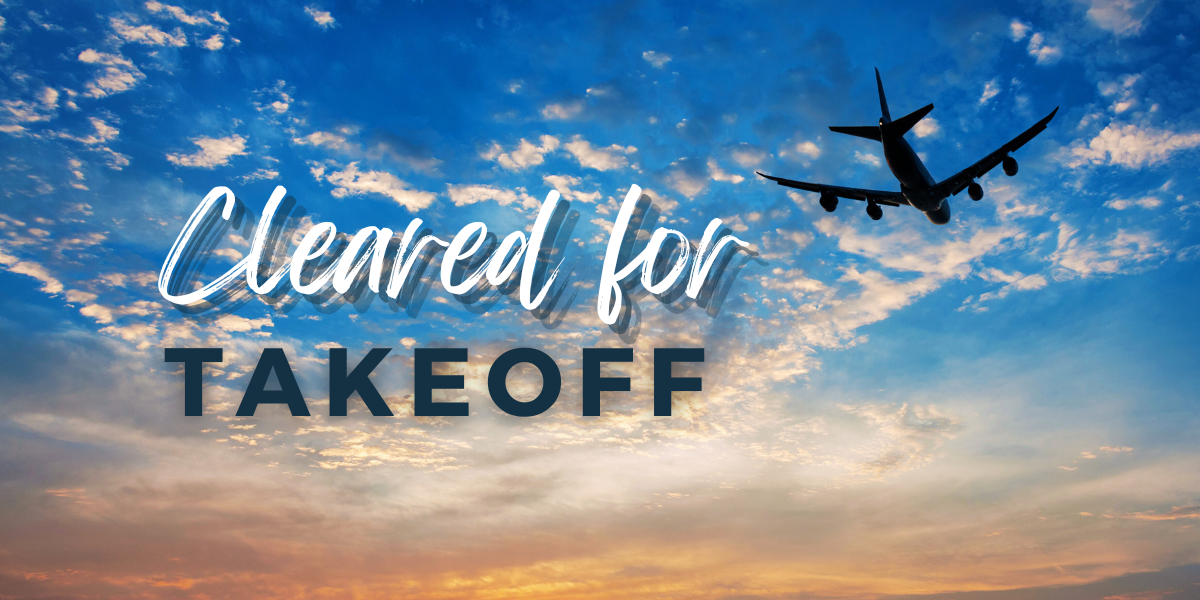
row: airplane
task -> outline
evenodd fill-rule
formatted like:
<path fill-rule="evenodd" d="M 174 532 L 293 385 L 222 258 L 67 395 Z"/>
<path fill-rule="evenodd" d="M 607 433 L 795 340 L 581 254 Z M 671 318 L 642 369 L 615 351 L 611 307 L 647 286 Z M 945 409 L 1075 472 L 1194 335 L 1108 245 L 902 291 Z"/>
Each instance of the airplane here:
<path fill-rule="evenodd" d="M 872 220 L 880 220 L 883 214 L 880 205 L 893 206 L 909 205 L 923 212 L 932 224 L 943 225 L 950 221 L 951 211 L 948 198 L 966 189 L 970 198 L 977 201 L 983 198 L 983 188 L 975 181 L 999 164 L 1007 176 L 1015 176 L 1018 171 L 1018 163 L 1010 155 L 1044 130 L 1057 112 L 1058 106 L 1047 116 L 1018 136 L 971 166 L 940 182 L 934 180 L 916 153 L 903 136 L 933 109 L 935 105 L 931 104 L 892 121 L 878 68 L 875 72 L 882 115 L 877 126 L 828 127 L 831 131 L 881 142 L 889 168 L 900 184 L 901 192 L 885 191 L 817 184 L 776 177 L 756 171 L 756 174 L 785 186 L 820 194 L 819 204 L 828 212 L 833 212 L 838 204 L 838 198 L 854 199 L 867 202 L 866 212 Z"/>

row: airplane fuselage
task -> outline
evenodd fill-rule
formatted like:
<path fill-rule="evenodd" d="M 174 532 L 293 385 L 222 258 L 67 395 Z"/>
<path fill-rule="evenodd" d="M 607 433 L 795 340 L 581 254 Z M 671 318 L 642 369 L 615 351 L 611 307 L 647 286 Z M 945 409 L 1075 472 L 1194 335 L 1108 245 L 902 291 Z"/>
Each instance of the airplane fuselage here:
<path fill-rule="evenodd" d="M 880 135 L 886 161 L 891 172 L 901 185 L 901 190 L 910 205 L 925 213 L 928 219 L 935 224 L 946 224 L 950 218 L 950 207 L 947 199 L 938 197 L 933 192 L 933 188 L 937 183 L 903 135 L 889 135 L 881 118 Z"/>

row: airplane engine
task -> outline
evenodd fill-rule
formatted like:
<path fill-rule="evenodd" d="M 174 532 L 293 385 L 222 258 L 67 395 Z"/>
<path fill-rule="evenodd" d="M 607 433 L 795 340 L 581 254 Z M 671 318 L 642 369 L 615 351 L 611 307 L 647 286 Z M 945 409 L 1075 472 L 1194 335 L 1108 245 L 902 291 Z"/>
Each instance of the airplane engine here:
<path fill-rule="evenodd" d="M 1002 162 L 1002 166 L 1004 173 L 1008 176 L 1015 176 L 1018 172 L 1018 163 L 1013 157 L 1005 157 Z"/>
<path fill-rule="evenodd" d="M 868 216 L 873 220 L 879 220 L 883 217 L 883 212 L 881 208 L 877 203 L 873 202 L 868 202 L 866 209 Z"/>
<path fill-rule="evenodd" d="M 949 200 L 943 200 L 941 205 L 937 210 L 924 213 L 930 222 L 937 225 L 944 225 L 948 223 L 951 217 L 951 209 Z"/>
<path fill-rule="evenodd" d="M 973 182 L 967 187 L 968 194 L 971 199 L 975 201 L 981 200 L 983 198 L 984 194 L 982 187 L 977 183 Z"/>
<path fill-rule="evenodd" d="M 834 212 L 838 204 L 838 198 L 831 194 L 822 193 L 820 197 L 819 203 L 826 212 Z"/>

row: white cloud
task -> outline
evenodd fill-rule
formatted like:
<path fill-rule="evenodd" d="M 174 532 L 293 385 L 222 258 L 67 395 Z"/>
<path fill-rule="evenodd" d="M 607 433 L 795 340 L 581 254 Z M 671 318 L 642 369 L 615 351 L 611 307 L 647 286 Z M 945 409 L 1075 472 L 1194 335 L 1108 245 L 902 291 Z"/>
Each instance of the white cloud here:
<path fill-rule="evenodd" d="M 857 162 L 879 168 L 882 164 L 882 163 L 878 156 L 871 153 L 866 153 L 859 151 L 855 151 L 854 157 Z"/>
<path fill-rule="evenodd" d="M 309 6 L 305 8 L 305 12 L 310 16 L 319 27 L 326 29 L 333 27 L 337 25 L 335 20 L 328 11 L 322 11 L 313 6 Z"/>
<path fill-rule="evenodd" d="M 670 55 L 653 51 L 647 51 L 642 54 L 643 59 L 650 63 L 650 64 L 656 68 L 661 69 L 673 59 Z"/>
<path fill-rule="evenodd" d="M 1065 157 L 1066 164 L 1072 168 L 1088 164 L 1100 165 L 1109 164 L 1135 168 L 1156 165 L 1165 161 L 1175 152 L 1200 146 L 1200 133 L 1182 133 L 1131 124 L 1121 125 L 1111 123 L 1085 145 L 1082 141 L 1074 143 Z"/>
<path fill-rule="evenodd" d="M 1038 65 L 1050 65 L 1055 63 L 1062 58 L 1062 50 L 1057 46 L 1053 46 L 1046 43 L 1043 34 L 1039 32 L 1033 34 L 1030 38 L 1028 49 L 1029 55 L 1035 58 Z"/>
<path fill-rule="evenodd" d="M 104 143 L 116 138 L 119 134 L 119 130 L 97 117 L 89 117 L 89 120 L 96 132 L 86 137 L 79 137 L 62 134 L 59 135 L 66 139 L 70 139 L 88 145 L 96 145 Z"/>
<path fill-rule="evenodd" d="M 231 314 L 225 314 L 215 321 L 215 325 L 225 332 L 240 332 L 242 333 L 259 330 L 265 327 L 273 327 L 273 322 L 270 316 L 253 319 Z"/>
<path fill-rule="evenodd" d="M 101 53 L 89 48 L 81 52 L 78 56 L 78 60 L 85 63 L 103 65 L 105 69 L 97 78 L 86 84 L 85 96 L 99 98 L 129 90 L 146 77 L 131 61 L 118 54 Z"/>
<path fill-rule="evenodd" d="M 1091 22 L 1102 29 L 1109 31 L 1118 37 L 1136 36 L 1140 34 L 1147 18 L 1157 3 L 1156 0 L 1078 0 L 1084 4 L 1088 5 L 1087 16 Z"/>
<path fill-rule="evenodd" d="M 22 261 L 13 256 L 0 251 L 0 265 L 4 265 L 7 270 L 13 273 L 26 275 L 35 279 L 42 283 L 41 291 L 50 294 L 56 294 L 62 292 L 64 288 L 63 284 L 48 271 L 42 264 L 31 261 Z"/>
<path fill-rule="evenodd" d="M 1147 209 L 1156 208 L 1162 204 L 1162 199 L 1150 196 L 1137 199 L 1125 199 L 1115 198 L 1106 202 L 1103 206 L 1117 210 L 1124 210 L 1134 207 L 1139 207 Z"/>
<path fill-rule="evenodd" d="M 1137 105 L 1139 101 L 1136 96 L 1134 88 L 1141 79 L 1141 74 L 1128 74 L 1113 81 L 1103 81 L 1098 84 L 1098 90 L 1103 96 L 1113 98 L 1114 102 L 1110 108 L 1115 114 L 1120 114 Z"/>
<path fill-rule="evenodd" d="M 1040 274 L 1027 275 L 1017 272 L 1009 274 L 994 268 L 983 269 L 979 274 L 980 278 L 989 281 L 1007 283 L 1002 288 L 981 294 L 977 300 L 970 296 L 958 310 L 963 310 L 969 307 L 977 311 L 986 311 L 988 308 L 981 306 L 986 302 L 1007 297 L 1012 291 L 1027 291 L 1041 289 L 1048 285 L 1048 281 Z"/>
<path fill-rule="evenodd" d="M 165 13 L 185 24 L 190 25 L 204 25 L 227 26 L 228 22 L 224 19 L 216 12 L 197 11 L 189 14 L 181 7 L 163 4 L 155 0 L 150 0 L 145 5 L 146 9 L 153 13 Z"/>
<path fill-rule="evenodd" d="M 671 163 L 663 175 L 663 180 L 672 188 L 689 198 L 693 198 L 707 189 L 709 182 L 706 166 L 700 165 L 696 159 L 680 159 Z"/>
<path fill-rule="evenodd" d="M 584 106 L 582 101 L 577 100 L 564 103 L 554 103 L 546 105 L 541 112 L 543 118 L 549 120 L 568 120 L 578 115 L 582 112 Z"/>
<path fill-rule="evenodd" d="M 919 139 L 937 134 L 940 130 L 940 125 L 936 119 L 932 117 L 926 117 L 917 123 L 912 130 Z"/>
<path fill-rule="evenodd" d="M 474 184 L 470 185 L 448 185 L 448 195 L 455 206 L 464 206 L 490 200 L 494 201 L 502 206 L 506 206 L 516 203 L 521 204 L 522 208 L 532 208 L 539 205 L 538 201 L 529 195 L 522 189 L 515 191 L 498 188 L 486 185 Z"/>
<path fill-rule="evenodd" d="M 1074 275 L 1085 278 L 1097 274 L 1114 274 L 1136 270 L 1145 262 L 1168 257 L 1168 253 L 1164 245 L 1149 232 L 1130 232 L 1120 229 L 1112 238 L 1106 239 L 1094 236 L 1083 239 L 1076 235 L 1078 231 L 1064 222 L 1059 224 L 1057 248 L 1050 258 L 1054 264 L 1069 271 L 1068 277 Z"/>
<path fill-rule="evenodd" d="M 567 175 L 544 175 L 543 182 L 558 191 L 562 197 L 568 200 L 576 200 L 587 203 L 593 203 L 601 198 L 601 192 L 598 190 L 591 193 L 580 192 L 573 189 L 583 183 L 580 178 Z"/>
<path fill-rule="evenodd" d="M 221 50 L 224 46 L 224 42 L 222 36 L 218 34 L 216 34 L 202 42 L 202 46 L 211 51 Z"/>
<path fill-rule="evenodd" d="M 636 148 L 632 146 L 624 147 L 614 144 L 606 148 L 595 148 L 579 135 L 575 135 L 571 141 L 565 144 L 564 148 L 578 160 L 581 166 L 601 171 L 605 171 L 624 168 L 629 165 L 625 155 L 637 152 Z"/>
<path fill-rule="evenodd" d="M 744 177 L 740 175 L 727 173 L 721 168 L 715 159 L 710 158 L 707 162 L 710 175 L 714 181 L 725 181 L 738 184 L 744 181 Z"/>
<path fill-rule="evenodd" d="M 996 78 L 992 80 L 987 82 L 979 100 L 979 104 L 982 105 L 986 104 L 989 100 L 996 96 L 1000 91 Z"/>
<path fill-rule="evenodd" d="M 1010 33 L 1011 39 L 1015 42 L 1022 40 L 1028 33 L 1031 28 L 1030 25 L 1022 22 L 1017 19 L 1013 19 L 1010 24 Z"/>
<path fill-rule="evenodd" d="M 819 157 L 821 153 L 821 151 L 819 147 L 811 141 L 804 141 L 795 145 L 794 150 L 797 153 L 808 157 L 811 159 L 815 159 Z"/>
<path fill-rule="evenodd" d="M 176 165 L 187 167 L 212 168 L 227 165 L 232 156 L 245 155 L 246 139 L 239 135 L 235 134 L 222 138 L 201 137 L 190 140 L 201 149 L 191 154 L 178 154 L 172 153 L 166 155 L 167 160 Z"/>
<path fill-rule="evenodd" d="M 521 139 L 516 148 L 506 153 L 498 143 L 493 142 L 492 146 L 479 155 L 486 160 L 494 161 L 504 168 L 511 171 L 518 171 L 533 166 L 543 164 L 545 155 L 554 151 L 559 147 L 560 141 L 552 136 L 544 135 L 540 137 L 539 144 L 535 144 L 525 139 Z"/>
<path fill-rule="evenodd" d="M 242 183 L 259 180 L 272 180 L 280 178 L 277 170 L 262 168 L 241 177 Z"/>
<path fill-rule="evenodd" d="M 35 101 L 4 100 L 0 105 L 8 113 L 5 120 L 11 123 L 24 123 L 48 121 L 54 118 L 57 114 L 57 108 L 59 92 L 53 88 L 45 87 L 38 93 Z M 17 126 L 14 131 L 24 130 L 24 127 Z"/>
<path fill-rule="evenodd" d="M 323 178 L 335 186 L 332 196 L 341 198 L 351 195 L 377 194 L 388 197 L 411 212 L 426 208 L 435 200 L 436 194 L 410 188 L 408 184 L 390 173 L 381 171 L 359 171 L 356 162 L 352 162 L 340 171 L 326 172 L 325 165 L 310 162 L 312 174 L 319 180 Z"/>
<path fill-rule="evenodd" d="M 140 43 L 145 45 L 183 47 L 187 45 L 186 36 L 178 27 L 173 34 L 162 31 L 151 25 L 132 25 L 117 17 L 111 17 L 110 22 L 117 36 L 126 42 Z"/>
<path fill-rule="evenodd" d="M 321 147 L 325 147 L 344 152 L 348 152 L 358 149 L 347 141 L 347 134 L 353 132 L 344 129 L 337 132 L 330 132 L 318 131 L 302 137 L 293 138 L 291 142 L 302 145 L 311 145 Z"/>
<path fill-rule="evenodd" d="M 119 135 L 119 130 L 98 117 L 89 117 L 89 121 L 95 130 L 92 134 L 82 137 L 60 132 L 56 136 L 78 142 L 92 147 L 92 149 L 107 155 L 109 166 L 118 170 L 129 164 L 129 158 L 111 149 L 105 144 Z"/>
<path fill-rule="evenodd" d="M 730 152 L 730 157 L 740 166 L 744 168 L 753 168 L 759 165 L 767 159 L 769 155 L 765 150 L 747 144 L 743 143 Z"/>
<path fill-rule="evenodd" d="M 863 418 L 878 428 L 874 442 L 863 447 L 870 452 L 869 459 L 861 463 L 856 471 L 861 474 L 879 477 L 890 472 L 910 470 L 921 466 L 933 460 L 935 450 L 948 440 L 953 438 L 962 428 L 962 422 L 957 416 L 940 411 L 933 405 L 924 406 L 903 404 L 898 410 L 893 406 L 867 404 L 855 406 L 839 405 L 845 411 Z"/>

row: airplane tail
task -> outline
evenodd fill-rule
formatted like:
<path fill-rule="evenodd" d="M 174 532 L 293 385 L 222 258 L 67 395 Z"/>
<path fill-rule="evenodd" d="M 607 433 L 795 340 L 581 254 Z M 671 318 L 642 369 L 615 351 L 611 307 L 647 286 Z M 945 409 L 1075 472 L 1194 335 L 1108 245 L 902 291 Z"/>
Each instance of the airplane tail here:
<path fill-rule="evenodd" d="M 845 134 L 878 141 L 882 141 L 880 129 L 878 126 L 830 126 L 829 129 L 834 132 Z"/>
<path fill-rule="evenodd" d="M 875 68 L 880 105 L 881 109 L 882 121 L 884 123 L 891 123 L 891 118 L 889 108 L 886 99 L 880 75 L 878 69 Z"/>
<path fill-rule="evenodd" d="M 932 103 L 911 113 L 881 126 L 892 136 L 900 136 L 907 132 L 929 113 L 935 107 Z"/>
<path fill-rule="evenodd" d="M 829 126 L 830 131 L 877 141 L 882 141 L 882 135 L 885 130 L 889 136 L 898 137 L 904 135 L 933 109 L 934 105 L 930 104 L 898 119 L 892 120 L 878 69 L 875 68 L 881 112 L 880 126 Z"/>

